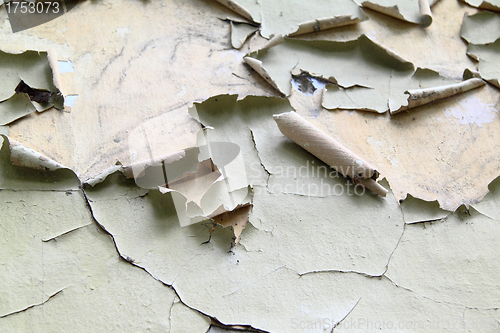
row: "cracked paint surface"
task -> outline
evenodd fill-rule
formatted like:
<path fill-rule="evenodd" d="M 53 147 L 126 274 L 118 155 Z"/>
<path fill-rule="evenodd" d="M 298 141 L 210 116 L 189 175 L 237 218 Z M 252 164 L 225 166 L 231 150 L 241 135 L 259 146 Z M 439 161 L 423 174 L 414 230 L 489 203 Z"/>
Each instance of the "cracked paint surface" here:
<path fill-rule="evenodd" d="M 184 228 L 180 227 L 170 207 L 168 194 L 151 191 L 146 195 L 135 195 L 139 188 L 116 173 L 111 175 L 103 182 L 86 191 L 96 220 L 113 236 L 120 254 L 134 259 L 134 263 L 165 283 L 173 286 L 184 303 L 228 325 L 239 324 L 274 332 L 300 331 L 320 318 L 330 320 L 335 329 L 347 328 L 345 320 L 357 312 L 366 313 L 374 293 L 366 296 L 367 281 L 401 307 L 413 307 L 415 302 L 428 310 L 438 308 L 451 318 L 456 311 L 463 310 L 461 305 L 440 303 L 442 298 L 431 299 L 424 293 L 398 282 L 403 273 L 390 276 L 407 244 L 407 234 L 415 230 L 405 224 L 402 211 L 392 196 L 384 199 L 368 194 L 361 196 L 337 195 L 319 196 L 278 192 L 272 193 L 266 180 L 273 171 L 267 171 L 261 175 L 265 185 L 254 185 L 254 207 L 250 216 L 250 224 L 242 231 L 240 243 L 231 249 L 230 233 L 219 227 L 209 236 L 210 225 L 199 224 Z M 232 96 L 219 96 L 195 106 L 201 122 L 213 127 L 212 136 L 218 140 L 236 138 L 231 132 L 247 133 L 239 138 L 243 154 L 266 170 L 277 169 L 274 161 L 297 167 L 307 165 L 306 160 L 315 158 L 308 156 L 296 157 L 297 151 L 275 141 L 279 138 L 271 116 L 277 106 L 289 107 L 281 102 L 266 98 L 248 98 L 239 102 Z M 408 325 L 423 325 L 413 315 L 410 319 L 403 316 L 390 317 L 392 322 L 404 322 Z M 347 281 L 356 287 L 351 293 L 332 289 Z M 212 110 L 225 110 L 226 121 L 218 121 L 216 117 L 211 118 Z M 271 310 L 282 304 L 288 304 L 299 297 L 302 301 L 280 309 L 279 313 Z M 261 159 L 255 155 L 256 149 L 260 154 L 267 149 L 275 149 L 262 155 L 275 158 Z M 306 205 L 310 211 L 307 215 L 301 214 L 300 208 Z M 346 179 L 334 178 L 336 182 L 345 186 Z M 271 299 L 260 299 L 261 294 L 265 294 Z M 110 200 L 115 203 L 111 206 L 105 203 Z M 330 301 L 322 305 L 326 296 Z M 415 255 L 405 254 L 403 259 Z M 267 103 L 269 108 L 259 108 Z M 290 178 L 281 181 L 294 181 Z"/>
<path fill-rule="evenodd" d="M 213 1 L 161 2 L 82 2 L 69 13 L 46 24 L 12 35 L 7 24 L 0 27 L 2 51 L 17 53 L 29 49 L 58 51 L 65 97 L 79 96 L 68 100 L 66 110 L 31 114 L 1 130 L 23 144 L 19 146 L 3 135 L 0 156 L 0 331 L 5 332 L 105 329 L 118 331 L 219 332 L 215 325 L 273 332 L 365 332 L 369 331 L 440 332 L 491 332 L 499 329 L 497 242 L 500 220 L 498 186 L 498 89 L 490 85 L 395 117 L 352 111 L 322 109 L 323 84 L 308 89 L 304 80 L 290 87 L 290 96 L 284 99 L 241 61 L 244 54 L 260 49 L 266 41 L 246 27 L 238 37 L 242 51 L 232 50 L 229 25 L 219 18 L 228 18 L 235 27 L 241 18 Z M 351 41 L 363 34 L 412 61 L 433 71 L 437 80 L 459 81 L 464 68 L 476 68 L 478 64 L 466 56 L 467 44 L 459 38 L 463 12 L 476 10 L 458 1 L 442 0 L 433 7 L 433 23 L 426 30 L 366 9 L 368 21 L 302 36 L 304 40 Z M 204 146 L 209 142 L 233 143 L 239 147 L 243 166 L 235 166 L 225 180 L 231 189 L 242 192 L 243 207 L 182 227 L 179 220 L 198 211 L 192 203 L 179 210 L 175 198 L 209 207 L 215 214 L 229 199 L 218 192 L 222 182 L 174 182 L 166 187 L 140 188 L 126 170 L 130 163 Z M 282 135 L 271 116 L 293 110 L 377 166 L 389 192 L 386 199 L 360 192 L 352 183 Z M 205 151 L 197 158 L 194 149 L 184 170 L 175 170 L 176 178 L 203 175 Z M 207 184 L 216 184 L 211 193 Z"/>
<path fill-rule="evenodd" d="M 16 172 L 24 177 L 14 182 L 1 184 L 0 195 L 2 201 L 0 223 L 2 231 L 0 270 L 1 277 L 0 284 L 0 326 L 3 332 L 37 331 L 46 332 L 71 328 L 75 330 L 87 330 L 89 320 L 96 327 L 121 330 L 137 330 L 170 331 L 169 310 L 174 304 L 175 292 L 154 279 L 144 271 L 137 269 L 117 255 L 115 247 L 107 234 L 96 227 L 84 196 L 80 189 L 71 188 L 66 180 L 66 189 L 62 189 L 59 184 L 64 184 L 68 175 L 51 171 L 43 172 L 10 165 L 8 148 L 2 150 L 0 161 L 2 174 Z M 193 311 L 178 303 L 176 311 Z M 37 189 L 37 181 L 45 184 Z M 205 330 L 209 327 L 205 321 Z"/>

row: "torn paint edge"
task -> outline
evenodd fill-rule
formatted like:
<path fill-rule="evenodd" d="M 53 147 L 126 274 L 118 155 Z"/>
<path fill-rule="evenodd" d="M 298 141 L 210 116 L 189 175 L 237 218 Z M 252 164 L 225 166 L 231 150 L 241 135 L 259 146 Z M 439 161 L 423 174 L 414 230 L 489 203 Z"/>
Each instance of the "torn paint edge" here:
<path fill-rule="evenodd" d="M 460 0 L 472 7 L 499 12 L 500 12 L 500 7 L 495 5 L 491 2 L 484 0 L 481 4 L 477 6 L 470 3 L 470 1 L 464 0 Z"/>
<path fill-rule="evenodd" d="M 64 95 L 61 82 L 59 68 L 57 57 L 57 53 L 56 53 L 55 49 L 51 49 L 47 52 L 47 56 L 49 63 L 49 65 L 52 70 L 53 76 L 53 81 L 54 85 L 59 91 L 61 95 Z"/>
<path fill-rule="evenodd" d="M 363 12 L 363 16 L 360 18 L 356 17 L 352 18 L 354 14 L 348 15 L 343 15 L 326 18 L 316 19 L 312 21 L 308 21 L 303 23 L 300 23 L 296 31 L 287 35 L 288 36 L 296 36 L 309 33 L 317 32 L 344 26 L 356 24 L 363 21 L 369 19 Z"/>
<path fill-rule="evenodd" d="M 304 149 L 324 162 L 331 167 L 335 169 L 344 176 L 351 178 L 354 183 L 362 185 L 380 196 L 385 197 L 389 191 L 375 181 L 379 174 L 376 168 L 351 151 L 333 138 L 316 127 L 295 112 L 291 111 L 273 116 L 281 132 Z"/>
<path fill-rule="evenodd" d="M 362 6 L 391 17 L 410 23 L 418 24 L 422 27 L 425 28 L 429 27 L 432 23 L 433 19 L 432 15 L 431 8 L 438 0 L 418 0 L 418 4 L 420 16 L 420 22 L 411 21 L 406 18 L 401 14 L 397 5 L 393 6 L 385 6 L 367 1 L 362 2 Z"/>
<path fill-rule="evenodd" d="M 224 6 L 243 17 L 244 18 L 256 23 L 259 23 L 252 18 L 252 16 L 249 11 L 242 6 L 235 2 L 230 0 L 215 0 L 219 3 Z"/>
<path fill-rule="evenodd" d="M 262 77 L 274 88 L 282 95 L 284 95 L 278 87 L 277 85 L 264 68 L 263 69 L 262 62 L 259 60 L 249 56 L 245 56 L 243 59 L 246 63 Z"/>
<path fill-rule="evenodd" d="M 407 99 L 408 103 L 406 106 L 402 106 L 396 110 L 390 110 L 391 115 L 410 109 L 436 101 L 460 94 L 483 86 L 486 84 L 482 79 L 476 78 L 471 78 L 459 83 L 435 87 L 421 89 L 407 90 L 404 93 L 408 95 Z"/>
<path fill-rule="evenodd" d="M 261 51 L 270 49 L 273 47 L 283 43 L 288 39 L 302 41 L 307 43 L 312 41 L 284 37 L 280 35 L 275 36 L 266 44 L 260 49 L 247 54 L 243 59 L 248 65 L 260 75 L 274 88 L 279 92 L 282 97 L 288 95 L 281 91 L 276 83 L 267 72 L 264 68 L 262 61 L 256 58 Z M 359 43 L 359 47 L 362 47 L 362 43 L 370 43 L 388 56 L 399 62 L 399 65 L 411 66 L 411 70 L 415 71 L 415 67 L 413 63 L 405 59 L 392 50 L 377 42 L 366 34 L 362 34 L 356 40 L 340 41 L 325 41 L 331 43 L 351 43 L 355 42 Z M 336 84 L 338 84 L 335 78 L 333 77 L 326 78 L 320 74 L 312 73 L 301 69 L 301 72 L 306 73 L 318 79 Z M 292 85 L 292 76 L 294 75 L 293 70 L 290 73 L 290 88 Z M 347 86 L 342 88 L 348 88 Z"/>
<path fill-rule="evenodd" d="M 230 24 L 230 28 L 231 42 L 232 47 L 238 50 L 241 49 L 248 39 L 258 31 L 259 29 L 258 27 L 251 24 L 249 24 L 245 22 L 238 22 L 231 20 L 229 20 Z M 248 33 L 238 40 L 239 39 L 236 39 L 235 33 L 236 25 L 248 25 L 249 27 L 253 27 L 252 31 L 248 32 Z"/>
<path fill-rule="evenodd" d="M 16 166 L 27 167 L 33 169 L 45 171 L 55 171 L 61 169 L 66 169 L 71 170 L 71 169 L 51 159 L 40 153 L 21 144 L 15 140 L 4 135 L 1 135 L 5 141 L 7 140 L 11 152 L 10 157 L 12 164 Z"/>
<path fill-rule="evenodd" d="M 447 217 L 451 214 L 453 214 L 453 211 L 446 210 L 440 207 L 438 200 L 434 200 L 432 201 L 426 200 L 416 197 L 409 193 L 408 192 L 406 196 L 403 200 L 399 200 L 399 204 L 401 208 L 405 224 L 409 224 L 422 223 L 438 221 L 443 219 Z M 444 215 L 442 216 L 430 219 L 415 220 L 415 219 L 411 220 L 406 216 L 409 214 L 408 210 L 405 214 L 405 210 L 404 206 L 406 202 L 408 205 L 411 200 L 422 203 L 424 205 L 431 205 L 438 206 L 432 209 L 438 210 Z"/>

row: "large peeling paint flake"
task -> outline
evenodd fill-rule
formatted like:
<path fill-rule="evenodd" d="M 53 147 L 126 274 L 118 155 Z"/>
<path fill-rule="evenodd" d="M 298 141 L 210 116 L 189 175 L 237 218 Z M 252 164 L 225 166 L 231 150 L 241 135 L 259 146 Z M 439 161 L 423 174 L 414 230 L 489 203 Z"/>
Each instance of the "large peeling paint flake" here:
<path fill-rule="evenodd" d="M 92 177 L 119 161 L 125 165 L 135 162 L 129 148 L 129 135 L 142 124 L 146 125 L 150 141 L 157 147 L 168 147 L 175 137 L 188 143 L 191 139 L 183 136 L 189 130 L 182 125 L 183 117 L 164 114 L 182 109 L 188 119 L 186 106 L 193 101 L 199 101 L 218 94 L 267 95 L 272 94 L 260 85 L 249 83 L 254 80 L 245 76 L 247 72 L 237 54 L 228 52 L 234 50 L 228 42 L 228 24 L 218 18 L 228 11 L 212 1 L 154 2 L 132 1 L 128 3 L 107 1 L 103 2 L 80 1 L 78 5 L 59 19 L 23 32 L 12 34 L 9 27 L 0 27 L 2 39 L 2 50 L 19 53 L 29 45 L 41 50 L 55 48 L 61 60 L 70 59 L 75 72 L 67 72 L 60 75 L 65 94 L 79 95 L 70 112 L 45 112 L 16 123 L 11 128 L 11 135 L 15 139 L 38 151 L 45 151 L 48 156 L 58 156 L 57 161 L 72 168 L 83 180 Z M 82 38 L 82 21 L 79 16 L 89 14 L 93 23 L 86 26 L 86 35 L 95 38 Z M 230 73 L 242 74 L 242 79 Z M 144 151 L 136 151 L 139 157 Z"/>
<path fill-rule="evenodd" d="M 249 98 L 236 102 L 232 96 L 218 96 L 196 106 L 197 114 L 202 123 L 214 127 L 213 134 L 219 140 L 227 140 L 241 136 L 242 132 L 251 130 L 254 147 L 245 144 L 249 153 L 256 150 L 260 157 L 258 161 L 251 159 L 245 161 L 250 175 L 270 178 L 265 186 L 254 186 L 254 206 L 250 221 L 256 228 L 276 232 L 282 229 L 282 236 L 274 241 L 264 232 L 265 242 L 258 236 L 252 239 L 260 245 L 252 245 L 245 238 L 245 230 L 242 234 L 242 244 L 247 249 L 253 248 L 266 253 L 277 251 L 287 258 L 287 267 L 292 268 L 299 272 L 323 270 L 361 270 L 371 275 L 383 274 L 389 255 L 399 238 L 403 227 L 402 216 L 395 199 L 382 200 L 365 193 L 365 189 L 356 187 L 328 166 L 293 143 L 281 134 L 272 117 L 276 110 L 277 101 L 267 98 Z M 329 265 L 327 258 L 344 250 L 343 245 L 337 246 L 327 241 L 335 234 L 341 245 L 342 233 L 334 227 L 335 223 L 332 212 L 333 207 L 342 207 L 344 219 L 351 215 L 345 211 L 352 205 L 356 209 L 362 224 L 364 214 L 358 207 L 366 208 L 366 216 L 373 218 L 373 211 L 381 211 L 380 222 L 385 234 L 389 223 L 391 227 L 392 241 L 385 239 L 384 244 L 379 246 L 380 252 L 371 253 L 379 258 L 377 264 L 369 268 L 354 266 L 350 256 L 345 252 L 345 262 Z M 298 257 L 293 247 L 301 245 L 318 254 L 316 261 L 304 260 L 308 257 Z M 294 210 L 304 206 L 317 213 L 300 216 L 300 212 Z M 353 224 L 356 214 L 352 214 L 347 224 L 356 229 Z M 329 226 L 327 230 L 319 231 L 326 220 Z M 357 233 L 353 230 L 344 235 L 347 241 L 348 235 Z M 222 111 L 226 117 L 214 117 Z M 318 241 L 318 235 L 324 236 L 325 241 Z M 330 256 L 325 253 L 325 246 L 331 251 Z M 265 245 L 271 246 L 267 251 L 261 247 Z M 339 228 L 344 229 L 346 224 L 340 223 Z M 366 239 L 360 236 L 360 240 L 366 244 Z M 281 103 L 283 108 L 289 107 L 285 103 Z M 315 251 L 313 243 L 320 247 Z M 244 151 L 244 156 L 251 156 Z M 325 244 L 332 244 L 332 249 Z M 291 236 L 296 235 L 297 239 Z M 311 238 L 305 236 L 309 234 Z"/>
<path fill-rule="evenodd" d="M 276 35 L 298 35 L 332 28 L 357 23 L 367 18 L 353 0 L 345 0 L 337 1 L 334 7 L 328 1 L 322 0 L 310 1 L 306 3 L 301 1 L 267 0 L 262 1 L 244 0 L 231 1 L 223 0 L 216 0 L 219 2 L 244 17 L 256 23 L 261 24 L 261 35 L 266 38 L 270 38 Z"/>
<path fill-rule="evenodd" d="M 462 0 L 471 6 L 483 9 L 496 11 L 500 11 L 500 1 L 498 0 Z"/>
<path fill-rule="evenodd" d="M 433 19 L 430 7 L 434 5 L 438 0 L 384 0 L 382 1 L 378 0 L 364 1 L 357 0 L 357 2 L 361 2 L 362 6 L 371 9 L 389 16 L 413 23 L 419 24 L 423 27 L 427 27 L 431 25 Z"/>
<path fill-rule="evenodd" d="M 382 113 L 390 110 L 392 114 L 442 99 L 485 85 L 481 79 L 473 79 L 462 82 L 446 78 L 431 70 L 419 68 L 415 70 L 413 64 L 403 59 L 391 51 L 376 43 L 364 34 L 356 40 L 344 42 L 308 41 L 282 39 L 274 45 L 253 53 L 244 58 L 246 62 L 267 80 L 272 85 L 287 96 L 291 94 L 291 84 L 292 76 L 305 72 L 333 83 L 327 86 L 324 93 L 322 105 L 328 109 L 355 109 Z"/>
<path fill-rule="evenodd" d="M 313 76 L 317 76 L 335 83 L 345 88 L 356 86 L 368 88 L 375 88 L 379 86 L 388 86 L 390 71 L 396 71 L 401 73 L 412 72 L 414 68 L 412 64 L 396 56 L 386 49 L 375 43 L 366 36 L 361 36 L 358 40 L 343 42 L 315 41 L 307 41 L 291 39 L 283 39 L 276 45 L 251 54 L 246 59 L 254 59 L 262 63 L 262 68 L 270 75 L 273 85 L 285 95 L 289 95 L 291 90 L 291 75 L 307 72 Z"/>
<path fill-rule="evenodd" d="M 500 16 L 490 12 L 482 12 L 469 16 L 465 16 L 463 22 L 461 30 L 461 35 L 469 44 L 467 48 L 467 54 L 475 60 L 479 62 L 479 73 L 482 78 L 492 84 L 500 88 L 500 67 L 498 59 L 500 58 Z"/>
<path fill-rule="evenodd" d="M 483 79 L 500 88 L 500 68 L 498 60 L 500 56 L 500 38 L 493 43 L 484 45 L 469 44 L 467 50 L 467 54 L 479 61 L 479 71 Z"/>
<path fill-rule="evenodd" d="M 34 111 L 44 111 L 53 106 L 59 109 L 63 109 L 64 101 L 61 91 L 58 68 L 54 67 L 50 58 L 46 52 L 27 51 L 20 54 L 13 54 L 0 51 L 0 75 L 2 78 L 2 82 L 0 86 L 0 124 L 5 125 Z M 54 58 L 55 54 L 50 56 Z"/>
<path fill-rule="evenodd" d="M 461 33 L 461 37 L 469 43 L 476 44 L 486 44 L 495 42 L 496 39 L 500 38 L 500 15 L 490 12 L 485 11 L 472 15 L 466 15 L 462 24 Z"/>
<path fill-rule="evenodd" d="M 76 190 L 81 183 L 73 171 L 63 167 L 57 167 L 57 163 L 34 151 L 16 143 L 13 140 L 11 143 L 7 137 L 1 135 L 2 141 L 2 147 L 0 151 L 0 189 L 21 190 Z M 40 162 L 36 164 L 36 159 Z M 16 144 L 11 146 L 13 142 Z"/>
<path fill-rule="evenodd" d="M 273 116 L 281 132 L 290 139 L 344 176 L 350 178 L 355 184 L 368 189 L 384 198 L 388 191 L 382 186 L 376 182 L 379 173 L 374 166 L 364 160 L 327 134 L 323 132 L 295 112 L 288 112 Z"/>

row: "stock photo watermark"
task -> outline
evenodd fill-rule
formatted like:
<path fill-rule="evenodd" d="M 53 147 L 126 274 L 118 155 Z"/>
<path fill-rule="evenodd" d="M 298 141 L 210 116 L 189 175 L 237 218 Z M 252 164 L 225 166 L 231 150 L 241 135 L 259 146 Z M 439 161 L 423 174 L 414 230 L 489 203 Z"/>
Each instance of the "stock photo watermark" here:
<path fill-rule="evenodd" d="M 168 121 L 163 122 L 161 118 L 148 120 L 129 133 L 128 141 L 131 164 L 125 167 L 128 171 L 127 177 L 133 177 L 137 186 L 149 189 L 160 188 L 164 193 L 170 192 L 181 226 L 197 223 L 193 216 L 186 217 L 187 208 L 192 212 L 200 210 L 203 206 L 195 207 L 194 201 L 199 195 L 198 191 L 208 191 L 207 185 L 217 183 L 217 199 L 233 207 L 238 205 L 248 195 L 257 195 L 261 191 L 269 191 L 273 193 L 286 193 L 303 195 L 309 198 L 331 196 L 357 196 L 365 194 L 366 189 L 345 178 L 342 174 L 351 174 L 352 170 L 348 167 L 344 170 L 336 170 L 313 158 L 293 162 L 293 165 L 274 163 L 263 164 L 253 158 L 249 158 L 237 143 L 223 141 L 212 134 L 211 129 L 204 129 L 196 135 L 196 142 L 176 142 L 181 130 L 176 124 Z M 186 110 L 176 109 L 164 114 L 174 118 L 183 119 Z M 159 122 L 164 136 L 160 141 L 154 134 Z M 169 140 L 177 144 L 164 145 Z M 192 110 L 194 118 L 197 119 L 196 110 Z"/>
<path fill-rule="evenodd" d="M 45 1 L 33 0 L 31 1 L 4 1 L 3 7 L 4 7 L 7 13 L 11 27 L 13 33 L 19 32 L 28 29 L 44 24 L 63 15 L 75 7 L 81 0 L 71 0 Z"/>
<path fill-rule="evenodd" d="M 234 143 L 211 139 L 206 129 L 198 133 L 196 141 L 184 142 L 179 141 L 174 144 L 166 145 L 162 142 L 175 142 L 177 137 L 182 134 L 183 129 L 174 122 L 162 122 L 161 115 L 142 124 L 130 132 L 128 140 L 129 150 L 132 163 L 124 167 L 129 177 L 133 177 L 137 186 L 148 189 L 159 189 L 165 193 L 171 191 L 171 197 L 181 226 L 186 226 L 197 222 L 212 211 L 205 212 L 201 195 L 214 187 L 213 192 L 219 201 L 232 209 L 242 202 L 247 195 L 249 182 L 246 177 L 245 165 L 240 146 Z M 176 109 L 163 114 L 175 119 L 185 117 L 185 109 Z M 164 136 L 161 141 L 154 134 L 159 122 L 163 124 Z"/>
<path fill-rule="evenodd" d="M 304 195 L 310 197 L 339 196 L 348 195 L 346 196 L 364 195 L 366 191 L 365 186 L 357 185 L 343 177 L 341 173 L 350 173 L 350 167 L 345 167 L 344 170 L 339 170 L 333 167 L 329 167 L 324 164 L 318 164 L 314 159 L 306 160 L 304 165 L 298 166 L 293 165 L 269 167 L 266 168 L 267 172 L 276 180 L 267 184 L 266 189 L 273 193 L 292 193 Z M 263 176 L 262 165 L 258 163 L 252 163 L 249 167 L 249 178 L 258 178 Z"/>
<path fill-rule="evenodd" d="M 416 330 L 429 331 L 452 330 L 470 330 L 468 329 L 493 331 L 500 329 L 500 324 L 497 320 L 492 321 L 488 321 L 473 319 L 466 319 L 458 317 L 440 318 L 436 318 L 425 320 L 391 320 L 377 319 L 362 317 L 350 317 L 346 318 L 340 322 L 331 318 L 317 318 L 313 319 L 295 318 L 291 319 L 291 328 L 295 330 L 299 330 L 303 332 L 329 331 L 338 328 L 338 329 L 364 331 L 372 331 L 376 330 L 381 331 L 397 331 Z"/>

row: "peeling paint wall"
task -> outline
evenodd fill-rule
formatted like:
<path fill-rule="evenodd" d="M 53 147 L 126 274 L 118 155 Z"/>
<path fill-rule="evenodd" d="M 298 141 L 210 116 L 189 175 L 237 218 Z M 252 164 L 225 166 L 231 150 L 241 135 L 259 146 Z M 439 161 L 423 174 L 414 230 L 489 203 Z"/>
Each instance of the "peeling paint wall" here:
<path fill-rule="evenodd" d="M 12 33 L 6 3 L 0 11 L 0 73 L 4 79 L 0 85 L 0 332 L 102 331 L 217 332 L 492 332 L 500 330 L 498 242 L 500 235 L 500 163 L 499 16 L 496 2 L 422 1 L 342 1 L 335 9 L 321 1 L 244 1 L 200 0 L 155 2 L 106 0 L 80 2 L 53 20 Z M 276 115 L 293 115 L 305 123 L 282 130 Z M 367 182 L 375 182 L 381 192 L 371 192 Z"/>

